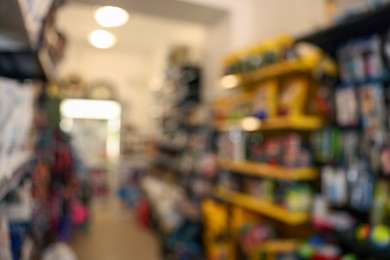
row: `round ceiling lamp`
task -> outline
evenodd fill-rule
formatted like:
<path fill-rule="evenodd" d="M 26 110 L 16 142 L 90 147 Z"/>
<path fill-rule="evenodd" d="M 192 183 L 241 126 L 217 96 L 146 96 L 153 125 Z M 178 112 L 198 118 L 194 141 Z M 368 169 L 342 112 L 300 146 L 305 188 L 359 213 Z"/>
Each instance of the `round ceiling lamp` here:
<path fill-rule="evenodd" d="M 104 27 L 117 27 L 123 25 L 127 22 L 129 18 L 129 14 L 123 9 L 118 7 L 112 6 L 105 6 L 98 8 L 95 12 L 95 19 L 98 24 Z"/>
<path fill-rule="evenodd" d="M 116 44 L 117 40 L 115 35 L 107 31 L 103 30 L 96 30 L 91 33 L 90 32 L 89 39 L 88 37 L 90 43 L 95 47 L 101 49 L 107 49 L 112 47 Z"/>

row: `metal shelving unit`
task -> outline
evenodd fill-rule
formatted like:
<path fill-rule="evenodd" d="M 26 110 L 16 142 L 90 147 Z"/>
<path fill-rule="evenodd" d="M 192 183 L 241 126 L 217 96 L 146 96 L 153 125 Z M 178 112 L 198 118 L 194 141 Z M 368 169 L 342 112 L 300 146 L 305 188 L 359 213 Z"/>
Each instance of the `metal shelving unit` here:
<path fill-rule="evenodd" d="M 47 49 L 39 47 L 40 37 L 32 34 L 28 26 L 29 22 L 26 16 L 26 1 L 22 0 L 14 0 L 10 1 L 2 1 L 0 4 L 0 76 L 22 80 L 29 79 L 56 80 L 57 74 L 54 63 L 51 59 Z"/>
<path fill-rule="evenodd" d="M 376 9 L 349 19 L 341 23 L 307 35 L 297 38 L 296 42 L 308 42 L 318 46 L 329 54 L 334 55 L 336 50 L 339 45 L 346 42 L 350 39 L 361 37 L 378 33 L 382 33 L 389 29 L 390 25 L 390 3 Z"/>

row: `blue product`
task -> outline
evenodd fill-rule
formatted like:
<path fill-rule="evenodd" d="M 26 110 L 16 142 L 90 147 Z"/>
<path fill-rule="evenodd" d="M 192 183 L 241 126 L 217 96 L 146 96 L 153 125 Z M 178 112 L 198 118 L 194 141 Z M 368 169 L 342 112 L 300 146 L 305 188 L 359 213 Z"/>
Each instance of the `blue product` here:
<path fill-rule="evenodd" d="M 362 212 L 366 212 L 370 210 L 372 206 L 373 200 L 374 187 L 375 179 L 373 175 L 370 171 L 367 163 L 361 160 L 358 164 L 353 165 L 349 167 L 347 174 L 348 181 L 350 193 L 349 194 L 349 202 L 352 208 Z"/>
<path fill-rule="evenodd" d="M 14 260 L 20 260 L 22 256 L 22 253 L 23 245 L 26 235 L 26 226 L 23 224 L 16 224 L 12 223 L 9 227 L 11 244 L 11 248 L 13 259 Z"/>
<path fill-rule="evenodd" d="M 359 121 L 358 105 L 356 91 L 353 85 L 346 85 L 344 86 L 338 86 L 336 90 L 335 96 L 336 108 L 336 113 L 337 121 L 340 126 L 347 126 L 349 127 L 358 125 Z"/>

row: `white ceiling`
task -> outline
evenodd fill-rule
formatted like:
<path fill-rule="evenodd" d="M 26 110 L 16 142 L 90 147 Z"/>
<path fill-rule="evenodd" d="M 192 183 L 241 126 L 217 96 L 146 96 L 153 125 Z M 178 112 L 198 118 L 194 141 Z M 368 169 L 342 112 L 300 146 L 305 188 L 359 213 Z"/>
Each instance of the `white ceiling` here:
<path fill-rule="evenodd" d="M 217 21 L 222 16 L 226 14 L 226 10 L 219 9 L 208 6 L 205 6 L 184 1 L 178 0 L 70 0 L 70 2 L 98 5 L 109 5 L 118 6 L 129 11 L 137 12 L 155 16 L 159 16 L 172 19 L 176 19 L 203 24 L 204 25 L 209 25 Z"/>
<path fill-rule="evenodd" d="M 198 48 L 203 46 L 205 38 L 205 26 L 195 23 L 175 20 L 164 18 L 157 16 L 143 14 L 138 12 L 130 11 L 130 18 L 128 23 L 123 26 L 114 28 L 104 28 L 118 36 L 118 44 L 113 48 L 130 50 L 140 52 L 147 52 L 154 51 L 173 44 L 186 44 Z M 94 19 L 94 15 L 97 5 L 74 3 L 70 3 L 61 8 L 57 16 L 57 25 L 60 31 L 64 32 L 71 44 L 77 44 L 81 47 L 88 47 L 87 37 L 91 31 L 103 28 L 98 25 Z"/>

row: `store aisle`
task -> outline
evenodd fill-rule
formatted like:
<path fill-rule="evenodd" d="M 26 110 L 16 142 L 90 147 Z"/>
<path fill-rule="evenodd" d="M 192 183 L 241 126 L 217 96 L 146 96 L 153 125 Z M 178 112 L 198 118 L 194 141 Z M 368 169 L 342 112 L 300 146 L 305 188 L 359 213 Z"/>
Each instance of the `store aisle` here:
<path fill-rule="evenodd" d="M 75 251 L 79 260 L 142 260 L 155 260 L 159 259 L 159 253 L 158 240 L 149 232 L 138 226 L 132 214 L 124 211 L 115 203 L 108 203 L 104 205 L 100 204 L 95 206 L 93 212 L 93 221 L 89 232 L 83 233 L 82 232 L 75 234 L 74 238 L 70 244 Z"/>

